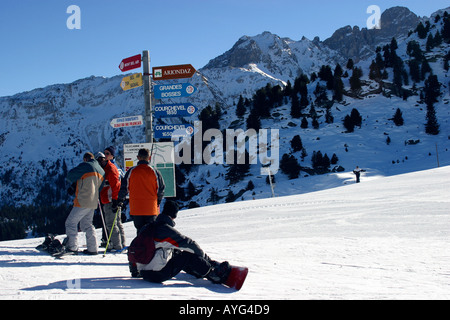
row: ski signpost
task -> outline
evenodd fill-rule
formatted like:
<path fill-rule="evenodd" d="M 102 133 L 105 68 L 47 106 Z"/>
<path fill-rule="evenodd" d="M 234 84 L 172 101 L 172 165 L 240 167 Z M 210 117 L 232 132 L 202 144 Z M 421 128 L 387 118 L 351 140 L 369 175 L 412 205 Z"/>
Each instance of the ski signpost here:
<path fill-rule="evenodd" d="M 198 89 L 196 87 L 188 83 L 181 83 L 177 84 L 159 85 L 154 86 L 154 93 L 155 99 L 162 99 L 173 98 L 188 97 L 195 93 Z"/>
<path fill-rule="evenodd" d="M 196 70 L 191 64 L 186 64 L 184 65 L 165 66 L 161 67 L 155 67 L 152 69 L 153 75 L 153 80 L 157 81 L 158 80 L 167 80 L 187 78 L 191 78 L 195 74 Z"/>
<path fill-rule="evenodd" d="M 123 72 L 124 72 L 137 68 L 141 67 L 141 54 L 140 54 L 127 58 L 123 59 L 119 65 L 119 69 Z"/>
<path fill-rule="evenodd" d="M 130 127 L 143 125 L 143 117 L 140 115 L 136 116 L 135 116 L 120 118 L 113 119 L 110 123 L 110 125 L 114 128 Z"/>
<path fill-rule="evenodd" d="M 122 90 L 126 91 L 137 87 L 141 87 L 143 84 L 142 75 L 141 73 L 137 73 L 123 78 L 120 87 L 121 85 Z"/>
<path fill-rule="evenodd" d="M 193 133 L 194 135 L 194 129 L 193 125 L 187 124 L 166 124 L 162 125 L 156 125 L 154 134 L 156 139 L 168 138 L 172 139 L 173 138 L 179 138 L 191 136 Z"/>
<path fill-rule="evenodd" d="M 181 103 L 177 104 L 154 105 L 154 117 L 157 118 L 184 117 L 190 117 L 198 111 L 198 108 L 192 104 L 188 103 Z"/>
<path fill-rule="evenodd" d="M 189 83 L 181 83 L 162 85 L 155 85 L 152 90 L 151 75 L 154 81 L 192 78 L 197 70 L 190 64 L 155 67 L 150 74 L 150 60 L 149 51 L 145 50 L 140 54 L 123 59 L 118 68 L 123 72 L 142 67 L 144 71 L 123 78 L 120 85 L 124 91 L 143 86 L 144 94 L 145 118 L 138 116 L 114 119 L 109 124 L 114 128 L 137 126 L 145 123 L 147 143 L 142 144 L 124 145 L 124 157 L 126 170 L 137 164 L 136 154 L 141 147 L 151 149 L 152 157 L 151 165 L 158 169 L 162 173 L 166 186 L 165 197 L 176 197 L 175 171 L 174 166 L 174 149 L 173 142 L 165 143 L 153 143 L 154 137 L 158 139 L 165 138 L 187 137 L 194 134 L 194 127 L 189 124 L 172 124 L 156 125 L 153 131 L 153 116 L 159 118 L 190 117 L 198 111 L 197 107 L 189 103 L 161 104 L 152 108 L 152 92 L 154 99 L 163 99 L 189 97 L 197 91 L 196 87 Z"/>

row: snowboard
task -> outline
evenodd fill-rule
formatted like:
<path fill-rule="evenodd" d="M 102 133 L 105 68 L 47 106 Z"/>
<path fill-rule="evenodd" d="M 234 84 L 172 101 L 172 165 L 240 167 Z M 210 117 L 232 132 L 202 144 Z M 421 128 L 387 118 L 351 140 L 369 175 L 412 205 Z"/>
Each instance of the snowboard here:
<path fill-rule="evenodd" d="M 227 279 L 224 283 L 227 287 L 233 288 L 239 291 L 241 288 L 246 278 L 248 273 L 248 269 L 247 267 L 243 267 L 235 266 L 231 265 L 231 270 L 229 275 Z"/>

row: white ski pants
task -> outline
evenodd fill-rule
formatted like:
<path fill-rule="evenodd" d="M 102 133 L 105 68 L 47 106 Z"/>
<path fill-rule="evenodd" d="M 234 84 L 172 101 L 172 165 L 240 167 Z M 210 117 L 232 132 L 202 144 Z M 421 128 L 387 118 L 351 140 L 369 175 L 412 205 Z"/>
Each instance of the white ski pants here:
<path fill-rule="evenodd" d="M 85 232 L 86 236 L 87 250 L 91 252 L 97 252 L 98 248 L 95 230 L 93 223 L 94 209 L 89 208 L 73 207 L 69 215 L 66 220 L 65 225 L 66 229 L 66 233 L 68 240 L 67 245 L 68 249 L 75 251 L 78 250 L 78 244 L 77 240 L 78 232 L 78 222 L 80 225 L 81 232 Z"/>

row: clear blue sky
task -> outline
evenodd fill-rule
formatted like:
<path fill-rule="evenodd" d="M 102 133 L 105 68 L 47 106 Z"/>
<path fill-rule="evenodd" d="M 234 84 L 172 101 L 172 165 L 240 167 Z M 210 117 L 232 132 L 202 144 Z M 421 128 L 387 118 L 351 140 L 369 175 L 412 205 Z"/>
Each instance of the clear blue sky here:
<path fill-rule="evenodd" d="M 369 5 L 378 5 L 382 11 L 394 6 L 405 6 L 420 16 L 426 16 L 449 5 L 448 0 L 405 0 L 401 1 L 381 0 L 352 0 L 338 1 L 324 0 L 139 0 L 23 0 L 11 1 L 1 0 L 0 19 L 0 96 L 5 96 L 57 83 L 69 83 L 92 75 L 108 77 L 121 74 L 118 65 L 122 59 L 140 53 L 144 50 L 150 50 L 151 66 L 172 65 L 190 63 L 198 70 L 212 59 L 230 49 L 242 35 L 252 36 L 268 31 L 283 37 L 299 40 L 304 36 L 312 40 L 317 35 L 323 40 L 331 36 L 335 30 L 346 25 L 365 27 L 370 14 L 365 13 Z M 68 29 L 66 23 L 72 14 L 66 12 L 69 5 L 77 5 L 81 11 L 80 17 L 81 29 Z"/>

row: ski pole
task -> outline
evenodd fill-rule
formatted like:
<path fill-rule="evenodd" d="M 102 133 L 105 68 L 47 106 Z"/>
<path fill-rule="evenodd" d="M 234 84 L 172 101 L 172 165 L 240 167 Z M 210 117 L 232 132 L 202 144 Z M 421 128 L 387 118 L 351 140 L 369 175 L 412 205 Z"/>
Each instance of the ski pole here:
<path fill-rule="evenodd" d="M 107 230 L 103 214 L 101 206 L 100 200 L 98 200 L 99 211 L 100 213 L 103 226 L 105 234 L 106 236 L 107 234 Z M 102 232 L 102 239 L 103 237 L 103 230 Z"/>
<path fill-rule="evenodd" d="M 104 252 L 103 257 L 105 257 L 109 244 L 112 234 L 113 230 L 115 226 L 116 222 L 119 212 L 121 212 L 121 208 L 119 207 L 116 212 L 116 213 L 113 224 L 112 225 L 111 229 L 107 242 L 106 247 Z"/>

